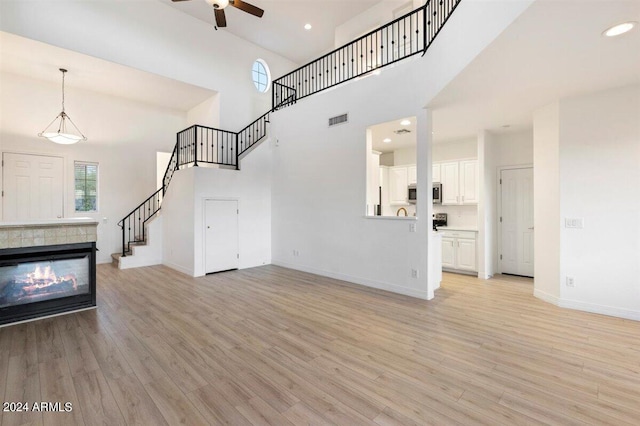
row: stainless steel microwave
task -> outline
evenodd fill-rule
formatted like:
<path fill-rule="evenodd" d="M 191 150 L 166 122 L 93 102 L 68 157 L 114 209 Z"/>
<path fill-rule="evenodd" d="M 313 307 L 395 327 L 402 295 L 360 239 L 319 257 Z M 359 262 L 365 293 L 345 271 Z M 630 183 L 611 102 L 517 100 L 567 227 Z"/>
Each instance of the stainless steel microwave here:
<path fill-rule="evenodd" d="M 433 197 L 433 203 L 436 204 L 442 204 L 442 184 L 440 183 L 434 182 L 433 185 L 432 193 Z"/>
<path fill-rule="evenodd" d="M 417 203 L 416 202 L 417 197 L 416 184 L 409 184 L 408 186 L 407 199 L 408 203 L 413 204 Z"/>

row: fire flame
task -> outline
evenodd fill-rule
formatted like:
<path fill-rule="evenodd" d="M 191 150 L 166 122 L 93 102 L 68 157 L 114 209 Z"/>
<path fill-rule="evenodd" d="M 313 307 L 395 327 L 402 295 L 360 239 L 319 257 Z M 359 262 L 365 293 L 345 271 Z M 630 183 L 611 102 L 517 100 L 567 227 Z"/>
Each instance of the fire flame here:
<path fill-rule="evenodd" d="M 56 284 L 65 281 L 72 281 L 74 289 L 77 289 L 77 282 L 75 274 L 69 274 L 59 277 L 52 271 L 51 266 L 47 266 L 43 269 L 38 265 L 35 269 L 33 273 L 27 273 L 27 282 L 36 288 L 46 287 L 52 284 Z"/>
<path fill-rule="evenodd" d="M 29 278 L 36 280 L 50 281 L 54 281 L 54 282 L 58 280 L 56 274 L 52 271 L 50 266 L 45 267 L 43 272 L 39 265 L 38 265 L 33 273 L 28 274 Z"/>

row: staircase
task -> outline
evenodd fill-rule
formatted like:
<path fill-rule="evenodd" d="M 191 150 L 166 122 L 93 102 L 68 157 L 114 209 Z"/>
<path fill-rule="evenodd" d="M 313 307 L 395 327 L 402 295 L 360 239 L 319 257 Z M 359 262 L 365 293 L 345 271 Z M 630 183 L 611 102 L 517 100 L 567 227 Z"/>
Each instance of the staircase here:
<path fill-rule="evenodd" d="M 211 166 L 239 169 L 240 158 L 266 138 L 270 112 L 295 104 L 299 100 L 357 78 L 367 75 L 404 59 L 425 53 L 461 0 L 429 0 L 426 4 L 291 72 L 273 81 L 272 98 L 272 109 L 238 132 L 234 132 L 197 125 L 192 126 L 179 132 L 163 181 L 163 186 L 117 223 L 122 228 L 122 252 L 112 255 L 114 264 L 123 268 L 124 258 L 132 256 L 136 251 L 143 251 L 148 241 L 148 229 L 160 211 L 163 198 L 175 172 L 188 167 Z M 126 261 L 132 265 L 136 263 Z"/>

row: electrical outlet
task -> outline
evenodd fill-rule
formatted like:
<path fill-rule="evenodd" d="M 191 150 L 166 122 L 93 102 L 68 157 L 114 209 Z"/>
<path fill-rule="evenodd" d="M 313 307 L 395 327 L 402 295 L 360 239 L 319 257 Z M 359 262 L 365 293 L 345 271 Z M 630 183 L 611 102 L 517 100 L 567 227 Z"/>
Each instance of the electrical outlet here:
<path fill-rule="evenodd" d="M 418 270 L 416 269 L 411 269 L 411 277 L 414 278 L 418 278 L 419 274 L 418 275 Z"/>
<path fill-rule="evenodd" d="M 565 228 L 583 229 L 584 225 L 584 219 L 582 218 L 565 218 Z"/>
<path fill-rule="evenodd" d="M 299 251 L 294 249 L 293 251 L 293 255 L 294 257 L 298 257 L 299 255 Z"/>
<path fill-rule="evenodd" d="M 575 287 L 574 278 L 572 277 L 567 276 L 566 279 L 566 286 L 569 287 Z"/>
<path fill-rule="evenodd" d="M 416 224 L 414 223 L 410 223 L 409 226 L 409 232 L 414 233 L 416 232 Z"/>

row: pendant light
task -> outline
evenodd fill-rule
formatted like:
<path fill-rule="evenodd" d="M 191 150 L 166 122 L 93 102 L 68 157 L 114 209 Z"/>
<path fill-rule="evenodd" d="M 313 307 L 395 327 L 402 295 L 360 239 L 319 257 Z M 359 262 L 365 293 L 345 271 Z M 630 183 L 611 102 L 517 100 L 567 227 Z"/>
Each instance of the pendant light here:
<path fill-rule="evenodd" d="M 37 135 L 40 137 L 44 137 L 55 143 L 68 145 L 70 144 L 74 144 L 82 140 L 84 141 L 88 139 L 84 136 L 66 113 L 64 106 L 64 82 L 66 69 L 61 68 L 59 69 L 62 73 L 62 110 L 58 115 L 42 132 Z M 77 134 L 67 132 L 67 121 L 69 122 Z M 57 130 L 55 130 L 55 125 L 52 130 L 48 130 L 58 121 Z"/>

